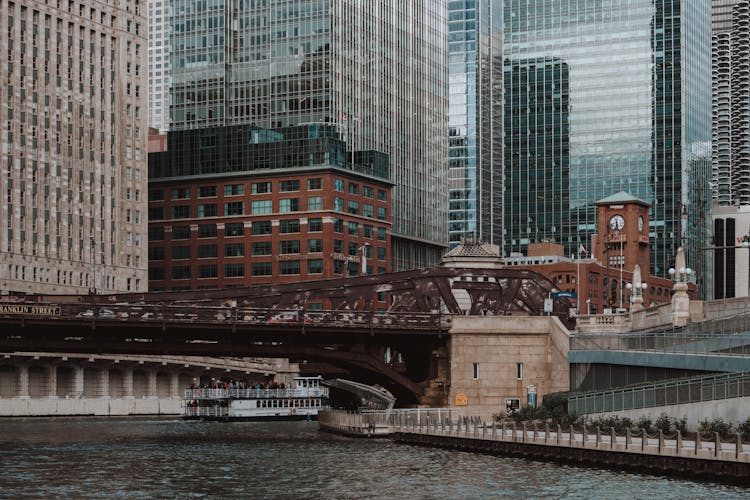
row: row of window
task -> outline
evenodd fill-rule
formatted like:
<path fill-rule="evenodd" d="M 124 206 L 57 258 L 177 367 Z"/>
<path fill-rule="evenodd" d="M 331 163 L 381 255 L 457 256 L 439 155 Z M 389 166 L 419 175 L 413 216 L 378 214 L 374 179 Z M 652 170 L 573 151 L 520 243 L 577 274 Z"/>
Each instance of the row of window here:
<path fill-rule="evenodd" d="M 278 192 L 296 192 L 301 190 L 301 180 L 279 180 L 278 185 Z M 259 194 L 269 194 L 273 192 L 273 186 L 271 181 L 252 183 L 250 193 L 254 195 Z M 245 195 L 245 184 L 230 184 L 223 186 L 223 193 L 224 197 Z M 170 200 L 191 199 L 191 187 L 181 187 L 171 189 Z M 196 187 L 197 198 L 217 197 L 218 187 L 214 185 Z M 322 178 L 313 178 L 306 181 L 308 191 L 322 190 Z M 163 201 L 165 197 L 165 191 L 161 189 L 149 190 L 149 201 Z M 375 199 L 376 190 L 370 186 L 361 186 L 361 192 L 363 197 Z M 360 184 L 349 181 L 348 188 L 348 193 L 354 195 L 360 195 Z M 341 179 L 334 179 L 334 191 L 345 192 L 345 182 Z M 387 190 L 377 189 L 377 199 L 384 202 L 388 200 Z"/>
<path fill-rule="evenodd" d="M 375 237 L 381 241 L 386 241 L 386 227 L 374 227 L 368 224 L 360 224 L 354 221 L 345 222 L 341 219 L 335 219 L 333 230 L 337 233 L 346 233 L 353 236 L 359 236 L 361 226 L 363 237 L 371 239 Z M 301 224 L 299 219 L 290 219 L 288 220 L 279 220 L 279 234 L 301 233 Z M 273 226 L 272 221 L 257 221 L 252 223 L 250 230 L 251 235 L 271 235 Z M 228 223 L 224 225 L 224 237 L 230 237 L 244 236 L 245 232 L 244 223 Z M 198 238 L 214 238 L 218 236 L 217 224 L 200 224 L 198 228 Z M 172 226 L 172 240 L 191 239 L 191 234 L 190 226 Z M 165 240 L 165 228 L 161 226 L 151 226 L 149 230 L 149 242 L 161 241 Z M 323 232 L 323 218 L 310 218 L 307 223 L 307 233 Z"/>
<path fill-rule="evenodd" d="M 299 254 L 304 243 L 299 240 L 286 240 L 278 242 L 278 254 Z M 251 256 L 268 256 L 273 254 L 272 241 L 253 242 L 250 246 Z M 224 257 L 244 257 L 246 249 L 245 243 L 224 244 Z M 190 259 L 192 255 L 192 246 L 171 246 L 171 255 L 173 260 Z M 218 258 L 218 244 L 207 244 L 198 246 L 198 258 Z M 373 249 L 372 245 L 360 246 L 358 242 L 348 242 L 347 251 L 349 255 L 355 256 L 359 255 L 359 249 L 363 248 L 366 257 L 373 258 Z M 166 247 L 149 247 L 149 261 L 165 260 L 166 256 Z M 319 253 L 323 252 L 323 239 L 309 239 L 306 244 L 308 254 Z M 345 250 L 344 240 L 334 239 L 334 252 L 343 254 Z M 387 256 L 387 249 L 383 247 L 376 247 L 377 260 L 385 261 Z"/>
<path fill-rule="evenodd" d="M 259 262 L 250 264 L 248 269 L 245 263 L 229 263 L 223 265 L 223 278 L 237 278 L 244 277 L 249 270 L 251 276 L 273 276 L 273 262 Z M 301 275 L 301 261 L 297 260 L 279 261 L 279 275 Z M 215 264 L 198 265 L 196 277 L 200 279 L 207 279 L 218 278 L 219 267 Z M 193 268 L 189 265 L 171 267 L 171 280 L 186 280 L 192 277 Z M 306 268 L 307 274 L 323 274 L 323 259 L 311 259 L 306 261 Z M 156 281 L 167 279 L 165 269 L 161 267 L 150 267 L 149 272 L 149 280 Z"/>

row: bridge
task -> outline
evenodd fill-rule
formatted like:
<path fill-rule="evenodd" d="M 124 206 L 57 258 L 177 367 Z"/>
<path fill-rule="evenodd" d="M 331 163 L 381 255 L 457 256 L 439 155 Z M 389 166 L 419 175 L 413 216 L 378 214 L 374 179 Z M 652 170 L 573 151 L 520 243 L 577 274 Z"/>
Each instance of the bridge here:
<path fill-rule="evenodd" d="M 318 281 L 215 290 L 76 296 L 42 295 L 4 298 L 0 305 L 0 352 L 36 351 L 151 355 L 281 357 L 299 362 L 318 363 L 317 367 L 364 383 L 379 384 L 389 389 L 403 405 L 422 401 L 430 381 L 438 377 L 441 363 L 445 363 L 446 342 L 455 316 L 537 316 L 544 313 L 544 301 L 553 294 L 554 284 L 535 272 L 514 269 L 456 268 L 439 267 L 412 271 Z M 571 305 L 567 298 L 554 299 L 552 315 L 571 326 L 567 315 Z"/>

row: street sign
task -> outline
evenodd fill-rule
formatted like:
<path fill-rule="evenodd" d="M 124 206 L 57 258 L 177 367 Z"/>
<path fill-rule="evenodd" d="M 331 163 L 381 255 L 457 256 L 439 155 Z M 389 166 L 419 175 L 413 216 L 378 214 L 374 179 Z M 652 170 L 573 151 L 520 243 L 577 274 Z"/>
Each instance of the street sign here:
<path fill-rule="evenodd" d="M 564 291 L 562 292 L 558 292 L 552 293 L 552 297 L 554 298 L 565 297 L 573 298 L 577 298 L 577 296 L 575 292 L 568 291 Z"/>

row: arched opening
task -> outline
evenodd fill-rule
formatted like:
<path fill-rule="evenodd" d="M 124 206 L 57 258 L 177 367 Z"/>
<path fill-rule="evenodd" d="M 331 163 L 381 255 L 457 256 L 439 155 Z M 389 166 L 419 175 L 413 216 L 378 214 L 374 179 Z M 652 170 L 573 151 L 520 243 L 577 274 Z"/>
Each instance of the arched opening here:
<path fill-rule="evenodd" d="M 4 366 L 0 366 L 0 398 L 12 398 L 18 396 L 19 380 L 17 369 L 13 366 L 6 365 Z"/>
<path fill-rule="evenodd" d="M 109 370 L 109 394 L 111 398 L 115 399 L 119 399 L 123 398 L 125 394 L 124 387 L 124 378 L 123 374 L 121 370 Z"/>
<path fill-rule="evenodd" d="M 30 366 L 28 370 L 29 386 L 28 392 L 30 398 L 47 398 L 50 394 L 50 368 L 41 366 Z"/>
<path fill-rule="evenodd" d="M 171 378 L 169 374 L 164 372 L 157 372 L 156 377 L 156 396 L 160 398 L 169 398 L 171 395 Z"/>
<path fill-rule="evenodd" d="M 148 396 L 148 377 L 145 371 L 141 370 L 133 370 L 133 396 L 136 398 L 143 398 Z"/>
<path fill-rule="evenodd" d="M 70 398 L 79 396 L 75 392 L 75 373 L 74 368 L 66 366 L 59 366 L 57 369 L 57 396 L 60 398 Z"/>
<path fill-rule="evenodd" d="M 84 374 L 83 395 L 87 398 L 98 398 L 103 396 L 101 385 L 101 370 L 92 368 L 84 368 Z"/>

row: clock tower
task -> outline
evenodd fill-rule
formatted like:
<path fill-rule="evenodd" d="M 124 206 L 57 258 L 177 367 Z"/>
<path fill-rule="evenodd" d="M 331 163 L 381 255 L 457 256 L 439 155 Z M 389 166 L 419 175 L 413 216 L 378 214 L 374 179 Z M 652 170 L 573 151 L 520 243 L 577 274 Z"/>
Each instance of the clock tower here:
<path fill-rule="evenodd" d="M 632 272 L 636 263 L 639 265 L 645 278 L 649 273 L 649 203 L 633 196 L 623 191 L 596 202 L 597 210 L 596 258 L 606 267 Z"/>

